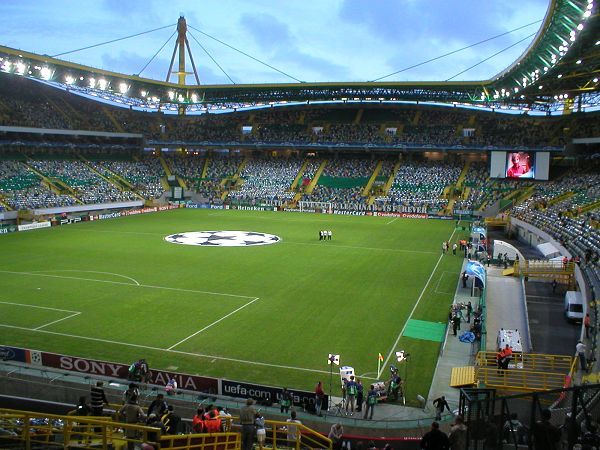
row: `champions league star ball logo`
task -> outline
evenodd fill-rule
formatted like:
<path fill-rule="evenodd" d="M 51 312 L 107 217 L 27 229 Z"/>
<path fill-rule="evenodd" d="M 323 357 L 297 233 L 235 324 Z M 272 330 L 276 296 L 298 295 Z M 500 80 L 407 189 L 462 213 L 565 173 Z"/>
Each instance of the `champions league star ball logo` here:
<path fill-rule="evenodd" d="M 269 234 L 257 232 L 235 231 L 199 231 L 197 232 L 188 232 L 170 235 L 164 238 L 168 242 L 177 244 L 216 247 L 232 247 L 255 246 L 274 244 L 280 241 L 280 237 Z"/>

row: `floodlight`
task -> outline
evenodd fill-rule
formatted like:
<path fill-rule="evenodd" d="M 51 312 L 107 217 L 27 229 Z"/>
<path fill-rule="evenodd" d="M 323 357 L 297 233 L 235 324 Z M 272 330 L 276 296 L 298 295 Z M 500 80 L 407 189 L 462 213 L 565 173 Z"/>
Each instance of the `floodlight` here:
<path fill-rule="evenodd" d="M 183 102 L 184 100 L 184 99 L 183 95 L 179 94 L 177 98 L 179 102 Z"/>
<path fill-rule="evenodd" d="M 91 77 L 89 80 L 89 86 L 90 88 L 94 88 L 95 86 L 96 81 L 95 78 Z"/>
<path fill-rule="evenodd" d="M 543 89 L 543 85 L 541 85 L 537 88 L 540 90 Z"/>
<path fill-rule="evenodd" d="M 127 84 L 123 82 L 119 84 L 119 90 L 121 94 L 125 94 L 128 90 L 129 88 Z"/>
<path fill-rule="evenodd" d="M 197 102 L 198 98 L 196 94 L 194 92 L 191 96 L 191 98 L 194 103 Z"/>
<path fill-rule="evenodd" d="M 41 77 L 45 80 L 49 80 L 51 78 L 52 74 L 52 73 L 51 69 L 45 66 L 41 68 L 40 73 Z"/>
<path fill-rule="evenodd" d="M 141 96 L 144 97 L 148 96 L 147 95 L 147 91 L 143 90 L 141 92 Z"/>
<path fill-rule="evenodd" d="M 72 85 L 75 81 L 75 80 L 72 76 L 68 75 L 66 76 L 65 77 L 65 83 L 69 85 Z"/>
<path fill-rule="evenodd" d="M 105 79 L 101 79 L 99 80 L 98 81 L 98 85 L 101 90 L 105 90 L 107 86 L 108 83 L 107 82 Z"/>
<path fill-rule="evenodd" d="M 582 62 L 582 60 L 580 59 L 576 61 L 576 64 L 581 64 Z"/>
<path fill-rule="evenodd" d="M 581 29 L 582 31 L 584 27 L 583 24 L 578 24 L 577 26 L 577 30 L 581 31 Z"/>
<path fill-rule="evenodd" d="M 589 18 L 591 16 L 591 12 L 588 8 L 588 10 L 586 10 L 583 16 L 586 18 Z"/>
<path fill-rule="evenodd" d="M 25 71 L 26 69 L 26 65 L 22 62 L 17 62 L 15 66 L 16 67 L 16 71 L 17 73 L 22 75 Z"/>
<path fill-rule="evenodd" d="M 594 78 L 592 81 L 595 83 L 598 83 L 599 79 L 598 78 Z"/>
<path fill-rule="evenodd" d="M 168 94 L 169 99 L 172 100 L 174 99 L 175 95 L 175 94 L 173 91 L 169 91 Z"/>
<path fill-rule="evenodd" d="M 7 72 L 10 71 L 12 64 L 10 61 L 7 60 L 2 64 L 1 69 Z"/>

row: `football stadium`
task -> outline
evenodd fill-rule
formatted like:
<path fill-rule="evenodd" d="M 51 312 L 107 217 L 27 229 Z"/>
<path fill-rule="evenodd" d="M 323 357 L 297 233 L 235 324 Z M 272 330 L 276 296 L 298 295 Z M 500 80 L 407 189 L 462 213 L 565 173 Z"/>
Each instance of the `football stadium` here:
<path fill-rule="evenodd" d="M 600 38 L 597 0 L 552 0 L 527 49 L 497 76 L 477 81 L 394 81 L 201 84 L 190 43 L 201 32 L 182 15 L 170 29 L 172 54 L 166 81 L 102 69 L 57 56 L 0 45 L 0 355 L 0 448 L 213 449 L 291 448 L 588 449 L 600 447 L 599 314 L 595 297 L 600 288 Z"/>

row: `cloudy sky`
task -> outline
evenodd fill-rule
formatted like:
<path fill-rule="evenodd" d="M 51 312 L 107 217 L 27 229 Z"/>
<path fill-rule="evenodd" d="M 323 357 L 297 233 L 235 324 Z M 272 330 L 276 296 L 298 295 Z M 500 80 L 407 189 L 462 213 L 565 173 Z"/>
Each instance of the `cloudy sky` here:
<path fill-rule="evenodd" d="M 490 78 L 509 65 L 527 48 L 540 27 L 550 0 L 223 0 L 218 1 L 190 0 L 0 0 L 0 45 L 53 56 L 61 53 L 166 26 L 171 27 L 122 41 L 65 55 L 59 58 L 127 74 L 138 74 L 167 41 L 163 49 L 140 75 L 145 77 L 165 80 L 175 38 L 170 38 L 180 13 L 186 17 L 191 34 L 189 39 L 201 82 L 205 84 L 227 83 L 258 83 L 334 81 L 374 81 L 446 80 L 476 64 L 483 62 L 453 80 L 476 80 Z M 523 26 L 520 30 L 410 70 L 403 69 Z M 278 72 L 212 39 L 208 35 L 276 68 Z M 190 76 L 187 81 L 191 85 L 195 81 Z M 508 50 L 490 57 L 510 46 Z"/>

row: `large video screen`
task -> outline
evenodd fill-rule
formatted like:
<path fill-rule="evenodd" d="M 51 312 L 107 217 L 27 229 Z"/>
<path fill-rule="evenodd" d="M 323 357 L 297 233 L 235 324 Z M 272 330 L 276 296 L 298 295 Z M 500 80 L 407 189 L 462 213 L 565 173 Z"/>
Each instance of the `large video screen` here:
<path fill-rule="evenodd" d="M 526 178 L 530 179 L 535 178 L 535 154 L 532 152 L 526 152 L 521 151 L 517 152 L 507 152 L 506 169 L 505 178 Z"/>
<path fill-rule="evenodd" d="M 550 156 L 549 152 L 515 151 L 505 152 L 495 151 L 491 152 L 490 165 L 490 177 L 495 178 L 528 179 L 545 180 L 549 180 Z"/>

